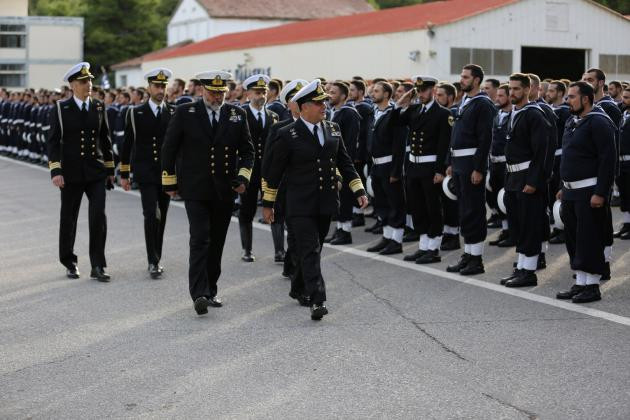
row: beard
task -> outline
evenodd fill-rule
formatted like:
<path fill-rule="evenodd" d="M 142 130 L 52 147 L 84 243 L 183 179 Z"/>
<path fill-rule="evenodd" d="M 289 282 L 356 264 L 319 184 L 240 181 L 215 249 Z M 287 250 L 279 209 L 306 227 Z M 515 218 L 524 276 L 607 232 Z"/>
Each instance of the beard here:
<path fill-rule="evenodd" d="M 573 115 L 581 115 L 584 110 L 584 107 L 582 106 L 578 107 L 580 108 L 574 109 L 571 105 L 570 108 L 570 113 Z"/>

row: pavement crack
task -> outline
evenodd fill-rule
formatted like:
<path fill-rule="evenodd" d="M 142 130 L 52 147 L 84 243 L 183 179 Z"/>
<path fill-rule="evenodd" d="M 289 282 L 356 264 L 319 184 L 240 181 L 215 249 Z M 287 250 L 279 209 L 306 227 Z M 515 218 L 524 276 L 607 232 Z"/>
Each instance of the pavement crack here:
<path fill-rule="evenodd" d="M 408 316 L 399 308 L 386 298 L 379 295 L 373 290 L 358 281 L 355 274 L 348 270 L 337 262 L 332 262 L 339 270 L 345 273 L 349 276 L 351 282 L 374 297 L 379 302 L 386 306 L 401 318 L 409 323 L 439 346 L 445 351 L 463 361 L 472 362 L 448 346 L 426 330 L 426 329 L 422 327 L 422 323 Z"/>
<path fill-rule="evenodd" d="M 503 406 L 508 407 L 526 416 L 530 420 L 536 420 L 540 417 L 536 414 L 526 410 L 504 401 L 491 395 L 486 393 L 482 393 L 483 396 L 496 402 Z"/>

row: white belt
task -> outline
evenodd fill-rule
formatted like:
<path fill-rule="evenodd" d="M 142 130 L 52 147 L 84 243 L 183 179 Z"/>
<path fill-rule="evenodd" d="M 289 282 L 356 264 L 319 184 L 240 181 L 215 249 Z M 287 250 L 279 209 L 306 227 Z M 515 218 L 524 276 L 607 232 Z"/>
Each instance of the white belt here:
<path fill-rule="evenodd" d="M 562 149 L 557 149 L 554 154 L 556 156 L 561 156 L 562 154 Z"/>
<path fill-rule="evenodd" d="M 623 162 L 628 161 L 630 161 L 630 155 L 621 155 L 619 158 L 619 160 Z"/>
<path fill-rule="evenodd" d="M 511 173 L 516 172 L 517 172 L 528 169 L 530 165 L 531 161 L 528 161 L 517 164 L 508 164 L 507 167 L 507 171 Z"/>
<path fill-rule="evenodd" d="M 389 156 L 386 156 L 378 158 L 374 158 L 372 159 L 374 164 L 376 165 L 383 164 L 391 162 L 393 158 L 392 155 L 387 155 Z"/>
<path fill-rule="evenodd" d="M 453 157 L 462 157 L 471 156 L 475 154 L 477 150 L 477 148 L 467 148 L 465 149 L 451 149 L 452 158 Z"/>
<path fill-rule="evenodd" d="M 490 155 L 490 161 L 493 163 L 499 163 L 506 162 L 506 158 L 505 155 L 498 156 Z"/>
<path fill-rule="evenodd" d="M 409 161 L 413 162 L 414 163 L 421 163 L 436 162 L 437 160 L 437 155 L 429 155 L 419 156 L 411 154 L 409 156 Z"/>
<path fill-rule="evenodd" d="M 123 131 L 115 131 L 112 133 L 116 136 L 124 136 L 125 132 Z"/>
<path fill-rule="evenodd" d="M 577 189 L 584 188 L 592 186 L 595 186 L 597 183 L 597 179 L 598 178 L 595 177 L 591 178 L 569 182 L 563 181 L 563 184 L 565 188 L 570 189 Z"/>
<path fill-rule="evenodd" d="M 411 147 L 409 146 L 410 145 L 406 146 L 405 150 L 407 153 L 411 151 Z"/>

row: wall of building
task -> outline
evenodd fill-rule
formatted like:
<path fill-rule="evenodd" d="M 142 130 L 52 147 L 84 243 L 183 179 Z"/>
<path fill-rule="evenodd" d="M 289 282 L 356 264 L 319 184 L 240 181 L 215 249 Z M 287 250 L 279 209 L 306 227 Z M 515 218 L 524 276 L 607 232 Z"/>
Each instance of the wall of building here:
<path fill-rule="evenodd" d="M 173 70 L 176 77 L 187 79 L 193 77 L 195 73 L 215 68 L 230 71 L 241 80 L 255 70 L 270 74 L 281 79 L 326 77 L 327 78 L 350 78 L 357 75 L 369 78 L 382 76 L 389 77 L 406 77 L 426 71 L 428 60 L 426 52 L 428 48 L 428 38 L 425 30 L 400 33 L 393 33 L 350 38 L 238 50 L 144 62 L 141 67 L 146 71 L 157 66 L 165 66 Z M 419 51 L 418 61 L 410 60 L 410 52 Z"/>
<path fill-rule="evenodd" d="M 28 16 L 28 0 L 0 0 L 0 16 L 22 16 L 20 17 Z"/>
<path fill-rule="evenodd" d="M 563 0 L 524 0 L 514 4 L 499 8 L 477 16 L 447 25 L 434 28 L 435 36 L 431 39 L 430 49 L 436 52 L 430 63 L 431 72 L 454 80 L 460 72 L 451 72 L 450 49 L 454 47 L 513 50 L 512 71 L 519 71 L 521 67 L 521 46 L 581 49 L 587 50 L 588 60 L 586 66 L 599 66 L 599 54 L 630 54 L 627 44 L 621 41 L 630 35 L 630 21 L 629 21 L 587 1 Z M 626 79 L 630 78 L 630 74 L 618 73 L 608 73 L 610 80 L 617 78 Z M 495 74 L 490 72 L 493 76 L 504 77 L 509 73 Z"/>
<path fill-rule="evenodd" d="M 83 18 L 53 17 L 0 17 L 0 24 L 23 28 L 18 31 L 22 48 L 0 48 L 0 86 L 14 88 L 32 87 L 37 88 L 54 88 L 59 86 L 63 83 L 62 78 L 68 68 L 83 59 Z M 9 85 L 1 83 L 1 80 L 17 80 L 14 75 L 24 75 L 20 78 L 22 85 Z"/>
<path fill-rule="evenodd" d="M 115 87 L 135 86 L 133 87 L 145 86 L 146 82 L 143 77 L 144 73 L 140 67 L 133 67 L 135 68 L 118 69 L 115 73 Z"/>

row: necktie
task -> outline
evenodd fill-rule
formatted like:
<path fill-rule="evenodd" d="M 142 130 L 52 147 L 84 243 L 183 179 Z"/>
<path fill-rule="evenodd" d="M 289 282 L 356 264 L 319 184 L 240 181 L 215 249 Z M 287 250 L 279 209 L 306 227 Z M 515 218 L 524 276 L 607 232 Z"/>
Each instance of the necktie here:
<path fill-rule="evenodd" d="M 264 128 L 262 118 L 261 112 L 259 110 L 258 115 L 258 124 L 261 129 Z"/>
<path fill-rule="evenodd" d="M 87 109 L 86 102 L 83 102 L 82 105 L 81 109 L 81 113 L 83 118 L 86 119 L 88 114 Z"/>
<path fill-rule="evenodd" d="M 218 124 L 216 120 L 216 112 L 213 110 L 211 113 L 211 130 L 213 137 L 216 132 L 216 131 Z"/>
<path fill-rule="evenodd" d="M 320 144 L 321 146 L 321 142 L 318 136 L 318 127 L 319 126 L 315 125 L 313 131 L 314 136 L 315 138 Z"/>
<path fill-rule="evenodd" d="M 156 114 L 156 118 L 159 120 L 161 117 L 161 108 L 163 107 L 159 106 L 158 106 Z"/>

